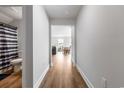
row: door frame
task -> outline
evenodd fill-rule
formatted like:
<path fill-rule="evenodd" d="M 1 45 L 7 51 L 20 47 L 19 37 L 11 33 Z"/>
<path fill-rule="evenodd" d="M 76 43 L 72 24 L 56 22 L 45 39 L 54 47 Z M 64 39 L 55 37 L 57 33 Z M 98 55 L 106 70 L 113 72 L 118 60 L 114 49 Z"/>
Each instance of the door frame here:
<path fill-rule="evenodd" d="M 51 22 L 49 22 L 49 68 L 51 68 L 53 66 L 52 61 L 52 56 L 51 58 L 52 52 L 52 48 L 51 39 L 52 41 L 51 34 L 52 30 L 51 26 L 54 25 L 65 25 L 63 24 L 51 24 Z M 76 25 L 74 24 L 64 24 L 66 25 L 74 27 L 74 34 L 73 32 L 74 36 L 74 50 L 75 56 L 74 54 L 74 59 L 71 59 L 71 61 L 75 64 L 72 66 L 76 66 L 77 62 L 76 63 L 77 59 L 76 61 L 77 57 L 76 46 Z M 73 40 L 72 33 L 71 31 L 71 42 Z"/>

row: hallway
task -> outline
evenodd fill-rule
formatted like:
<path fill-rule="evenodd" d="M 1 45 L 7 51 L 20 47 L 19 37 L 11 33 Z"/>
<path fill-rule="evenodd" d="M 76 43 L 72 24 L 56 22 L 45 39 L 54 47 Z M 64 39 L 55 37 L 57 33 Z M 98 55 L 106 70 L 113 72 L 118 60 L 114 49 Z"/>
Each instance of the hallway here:
<path fill-rule="evenodd" d="M 59 52 L 59 53 L 53 56 L 52 57 L 53 66 L 51 67 L 43 80 L 40 86 L 40 87 L 49 88 L 87 88 L 87 86 L 81 76 L 77 70 L 73 65 L 71 61 L 71 55 L 63 55 L 63 53 Z"/>
<path fill-rule="evenodd" d="M 63 88 L 64 87 L 86 87 L 84 82 L 84 80 L 89 88 L 117 88 L 124 87 L 124 74 L 122 74 L 124 70 L 124 25 L 124 17 L 123 19 L 124 13 L 124 6 L 99 6 L 93 5 L 95 6 L 86 5 L 88 6 L 78 5 L 63 5 L 65 6 L 57 5 L 45 5 L 43 6 L 33 6 L 33 87 L 37 88 L 40 87 L 59 87 Z M 56 26 L 71 26 L 71 46 L 68 47 L 71 49 L 71 56 L 69 55 L 64 56 L 60 53 L 53 57 L 53 65 L 48 72 L 48 68 L 50 65 L 51 59 L 51 54 L 57 54 L 55 53 L 51 52 L 53 48 L 59 52 L 64 48 L 64 50 L 67 50 L 66 46 L 58 48 L 57 46 L 62 44 L 62 42 L 68 40 L 62 40 L 61 38 L 53 44 L 52 37 L 55 39 L 59 37 L 63 37 L 62 34 L 58 35 L 52 35 L 52 29 Z M 59 28 L 60 29 L 55 29 L 57 34 L 64 30 Z M 70 61 L 70 60 L 76 63 L 77 70 Z M 80 71 L 81 75 L 77 72 Z M 80 77 L 83 76 L 83 79 Z M 64 33 L 66 33 L 67 29 Z M 68 34 L 63 34 L 66 35 Z"/>

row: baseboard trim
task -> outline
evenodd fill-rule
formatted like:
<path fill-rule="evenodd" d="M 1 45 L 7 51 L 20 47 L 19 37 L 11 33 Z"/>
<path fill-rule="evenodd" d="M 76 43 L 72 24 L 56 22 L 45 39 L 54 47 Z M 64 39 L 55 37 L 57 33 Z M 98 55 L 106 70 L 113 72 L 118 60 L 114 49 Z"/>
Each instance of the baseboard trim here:
<path fill-rule="evenodd" d="M 92 84 L 84 73 L 77 64 L 76 66 L 79 72 L 84 80 L 88 87 L 89 88 L 94 88 L 93 84 Z"/>
<path fill-rule="evenodd" d="M 39 88 L 40 85 L 45 76 L 49 69 L 49 65 L 44 71 L 40 77 L 39 79 L 34 86 L 34 88 Z"/>

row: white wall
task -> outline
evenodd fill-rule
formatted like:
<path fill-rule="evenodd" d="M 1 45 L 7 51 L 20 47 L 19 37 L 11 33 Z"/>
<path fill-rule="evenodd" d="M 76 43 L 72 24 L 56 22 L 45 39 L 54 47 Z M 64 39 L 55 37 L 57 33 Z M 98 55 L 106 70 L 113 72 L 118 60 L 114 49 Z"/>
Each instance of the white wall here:
<path fill-rule="evenodd" d="M 51 26 L 52 25 L 75 25 L 75 19 L 71 19 L 73 18 L 69 19 L 50 19 Z"/>
<path fill-rule="evenodd" d="M 71 26 L 69 25 L 52 25 L 51 28 L 52 31 L 51 34 L 52 37 L 57 37 L 55 36 L 60 37 L 71 37 Z"/>
<path fill-rule="evenodd" d="M 77 20 L 77 30 L 76 28 L 77 34 L 77 62 L 82 71 L 83 71 L 89 80 L 94 86 L 95 87 L 103 87 L 102 83 L 101 85 L 102 79 L 103 76 L 106 80 L 107 78 L 107 87 L 124 87 L 124 73 L 123 75 L 124 67 L 124 6 L 83 6 L 82 10 L 81 11 Z"/>
<path fill-rule="evenodd" d="M 33 85 L 36 86 L 43 73 L 45 70 L 49 65 L 49 21 L 45 11 L 43 7 L 41 6 L 36 5 L 34 6 L 33 7 Z"/>

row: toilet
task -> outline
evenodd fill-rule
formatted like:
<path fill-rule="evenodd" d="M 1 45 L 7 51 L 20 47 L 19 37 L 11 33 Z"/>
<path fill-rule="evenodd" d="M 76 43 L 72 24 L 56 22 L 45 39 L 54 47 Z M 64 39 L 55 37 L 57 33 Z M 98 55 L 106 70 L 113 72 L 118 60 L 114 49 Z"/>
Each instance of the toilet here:
<path fill-rule="evenodd" d="M 13 65 L 14 69 L 14 73 L 15 73 L 22 70 L 22 63 L 23 59 L 21 58 L 16 58 L 18 59 L 11 60 L 11 64 Z"/>

